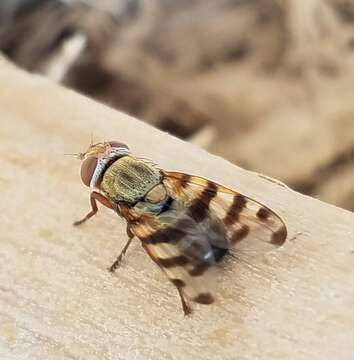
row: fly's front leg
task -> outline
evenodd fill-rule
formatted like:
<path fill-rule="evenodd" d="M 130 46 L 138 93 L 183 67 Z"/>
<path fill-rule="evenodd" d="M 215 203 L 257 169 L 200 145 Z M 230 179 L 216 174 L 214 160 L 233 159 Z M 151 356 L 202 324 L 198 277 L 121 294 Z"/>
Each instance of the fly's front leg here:
<path fill-rule="evenodd" d="M 110 266 L 109 271 L 113 273 L 119 266 L 124 256 L 134 237 L 134 235 L 132 232 L 128 223 L 126 231 L 127 231 L 128 239 L 128 240 L 121 252 L 118 256 L 114 263 Z"/>
<path fill-rule="evenodd" d="M 111 209 L 113 209 L 113 208 L 109 200 L 101 194 L 95 191 L 93 191 L 90 195 L 91 210 L 85 217 L 80 220 L 73 223 L 74 226 L 77 226 L 83 223 L 92 217 L 97 213 L 98 209 L 97 205 L 97 201 L 101 203 L 103 205 Z"/>

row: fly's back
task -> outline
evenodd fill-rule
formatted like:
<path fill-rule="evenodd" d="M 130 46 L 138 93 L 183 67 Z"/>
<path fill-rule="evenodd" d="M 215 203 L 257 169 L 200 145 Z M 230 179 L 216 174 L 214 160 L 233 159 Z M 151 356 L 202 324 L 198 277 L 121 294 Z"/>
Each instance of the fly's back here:
<path fill-rule="evenodd" d="M 104 173 L 100 187 L 104 194 L 113 202 L 124 201 L 133 204 L 142 199 L 148 192 L 162 181 L 162 175 L 159 170 L 152 165 L 132 156 L 124 156 L 111 164 Z"/>

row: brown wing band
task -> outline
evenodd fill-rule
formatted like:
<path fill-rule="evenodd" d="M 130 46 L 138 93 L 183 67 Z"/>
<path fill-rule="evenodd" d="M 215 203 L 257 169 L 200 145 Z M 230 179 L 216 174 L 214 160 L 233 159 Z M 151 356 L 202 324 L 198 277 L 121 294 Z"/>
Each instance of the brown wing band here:
<path fill-rule="evenodd" d="M 194 200 L 193 201 L 188 209 L 192 216 L 195 220 L 197 222 L 201 222 L 207 217 L 209 209 L 209 205 L 211 201 L 217 194 L 217 187 L 213 182 L 209 181 L 207 183 L 207 187 L 202 191 L 199 197 Z"/>
<path fill-rule="evenodd" d="M 206 263 L 201 263 L 197 265 L 192 269 L 187 272 L 192 276 L 201 276 L 209 269 L 212 264 L 205 262 Z"/>
<path fill-rule="evenodd" d="M 185 219 L 181 219 L 174 224 L 175 225 L 165 227 L 158 230 L 152 233 L 145 237 L 140 236 L 141 241 L 147 244 L 171 243 L 174 244 L 180 241 L 185 235 L 184 227 L 186 226 Z"/>
<path fill-rule="evenodd" d="M 230 241 L 232 245 L 234 245 L 243 239 L 248 235 L 250 230 L 249 226 L 242 224 L 242 226 L 238 229 L 234 231 L 230 238 Z"/>
<path fill-rule="evenodd" d="M 223 221 L 228 226 L 234 224 L 238 219 L 239 214 L 241 213 L 247 202 L 246 198 L 242 195 L 241 194 L 237 194 L 234 198 L 232 204 L 228 210 L 228 211 Z"/>
<path fill-rule="evenodd" d="M 177 278 L 173 278 L 169 280 L 178 288 L 182 288 L 186 286 L 186 283 L 182 280 Z"/>
<path fill-rule="evenodd" d="M 272 215 L 270 211 L 267 209 L 263 207 L 261 207 L 258 211 L 256 215 L 257 215 L 258 218 L 262 221 L 267 221 L 270 216 Z"/>
<path fill-rule="evenodd" d="M 278 245 L 276 246 L 280 246 L 285 242 L 287 235 L 287 230 L 285 226 L 283 225 L 280 229 L 273 233 L 272 236 L 271 244 Z"/>
<path fill-rule="evenodd" d="M 214 302 L 214 297 L 209 293 L 201 293 L 196 297 L 192 299 L 195 302 L 202 304 L 210 304 Z"/>

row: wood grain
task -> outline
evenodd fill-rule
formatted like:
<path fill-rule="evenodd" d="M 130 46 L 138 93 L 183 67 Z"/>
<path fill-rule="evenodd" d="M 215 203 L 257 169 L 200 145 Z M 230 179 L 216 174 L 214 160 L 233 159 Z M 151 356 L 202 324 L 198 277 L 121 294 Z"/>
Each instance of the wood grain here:
<path fill-rule="evenodd" d="M 351 359 L 354 352 L 354 217 L 352 213 L 301 195 L 281 185 L 237 167 L 194 146 L 167 135 L 124 114 L 115 111 L 41 78 L 21 72 L 0 59 L 0 180 L 1 190 L 0 213 L 1 230 L 0 241 L 0 359 L 285 359 Z M 288 225 L 289 239 L 280 250 L 252 258 L 249 263 L 226 262 L 217 303 L 210 306 L 194 306 L 195 312 L 190 318 L 185 318 L 181 310 L 177 293 L 143 251 L 138 241 L 133 245 L 116 275 L 112 275 L 106 270 L 126 241 L 125 224 L 113 212 L 100 208 L 99 215 L 79 229 L 70 225 L 87 212 L 89 206 L 88 191 L 80 182 L 78 160 L 62 154 L 83 151 L 88 145 L 92 131 L 95 140 L 116 140 L 128 143 L 134 153 L 151 159 L 165 169 L 182 171 L 206 177 L 233 188 L 266 204 L 282 216 Z"/>

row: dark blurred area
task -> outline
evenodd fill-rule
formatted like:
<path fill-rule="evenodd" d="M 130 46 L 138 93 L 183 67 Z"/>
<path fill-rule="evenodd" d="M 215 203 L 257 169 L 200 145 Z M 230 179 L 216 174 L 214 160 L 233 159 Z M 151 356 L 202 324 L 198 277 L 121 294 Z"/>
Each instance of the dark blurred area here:
<path fill-rule="evenodd" d="M 129 113 L 163 130 L 199 145 L 243 167 L 279 179 L 295 189 L 354 211 L 354 0 L 118 0 L 93 1 L 57 0 L 1 0 L 0 5 L 0 49 L 5 56 L 24 69 L 41 74 L 118 109 Z"/>

